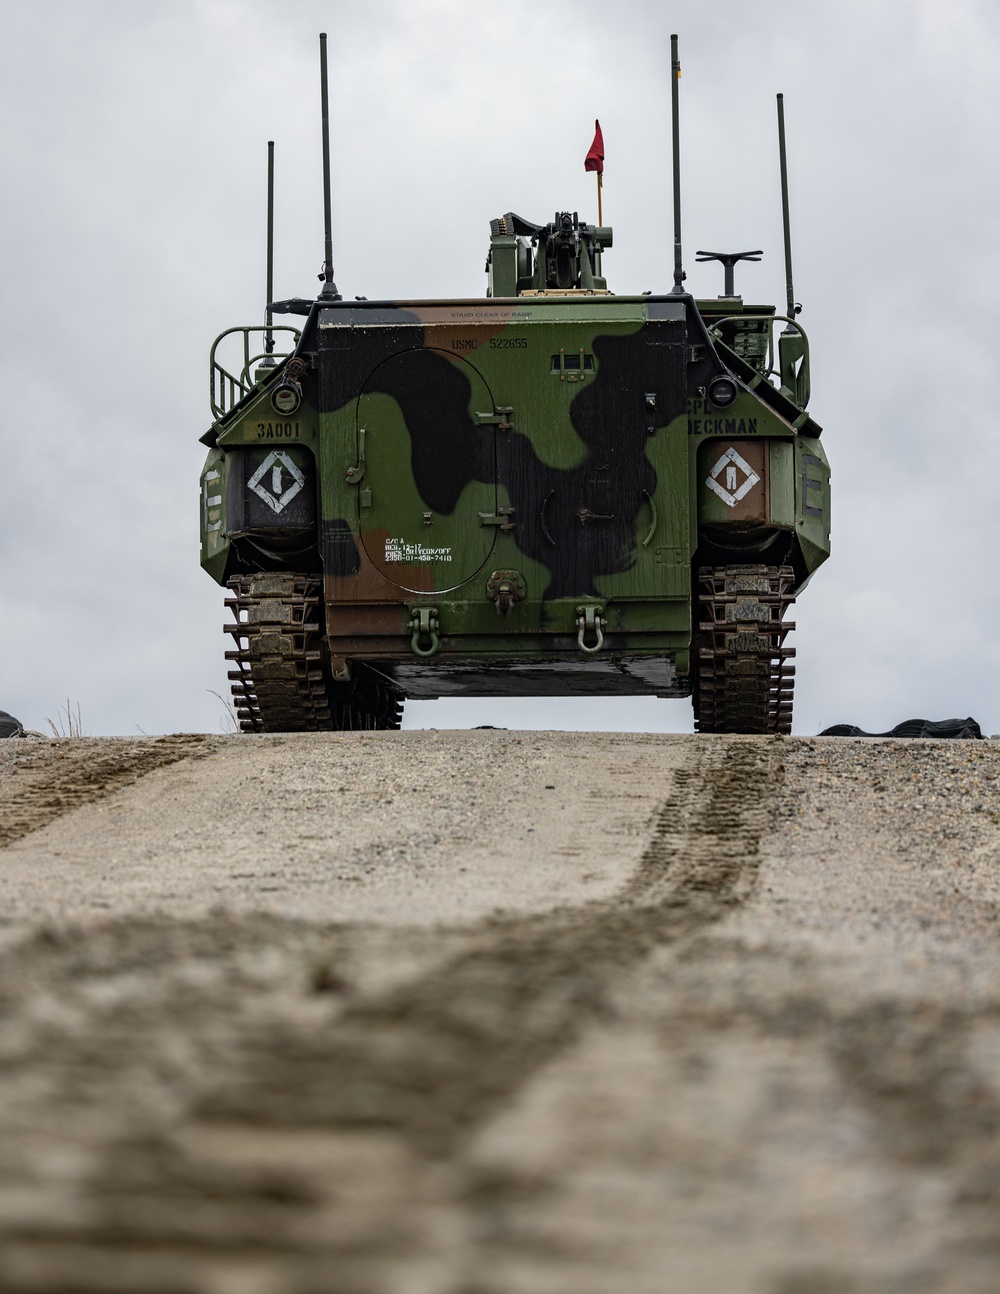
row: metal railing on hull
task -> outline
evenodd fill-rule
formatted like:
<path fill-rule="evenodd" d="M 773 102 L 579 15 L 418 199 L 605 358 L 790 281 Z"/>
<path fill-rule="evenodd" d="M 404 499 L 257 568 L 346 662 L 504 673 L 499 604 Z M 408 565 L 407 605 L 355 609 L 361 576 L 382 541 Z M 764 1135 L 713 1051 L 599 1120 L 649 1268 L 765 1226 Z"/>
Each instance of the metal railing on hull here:
<path fill-rule="evenodd" d="M 302 332 L 291 325 L 268 325 L 238 326 L 228 329 L 217 337 L 210 350 L 210 399 L 212 411 L 216 420 L 223 418 L 243 399 L 259 385 L 259 380 L 252 371 L 255 365 L 271 360 L 267 367 L 276 367 L 291 354 Z M 218 347 L 227 337 L 242 333 L 242 367 L 238 376 L 227 370 L 217 358 Z M 292 333 L 292 346 L 286 351 L 269 351 L 266 346 L 273 345 L 270 337 L 277 332 Z M 251 338 L 258 333 L 262 339 L 263 350 L 253 351 L 251 345 Z"/>

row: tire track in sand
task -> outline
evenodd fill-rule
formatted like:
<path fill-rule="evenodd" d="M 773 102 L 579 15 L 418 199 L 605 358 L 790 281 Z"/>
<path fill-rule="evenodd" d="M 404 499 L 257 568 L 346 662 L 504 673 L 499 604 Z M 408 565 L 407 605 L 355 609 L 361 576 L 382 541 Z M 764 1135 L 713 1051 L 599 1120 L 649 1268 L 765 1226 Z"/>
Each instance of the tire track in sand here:
<path fill-rule="evenodd" d="M 63 814 L 124 788 L 151 772 L 188 757 L 206 755 L 215 747 L 212 739 L 200 734 L 180 734 L 144 740 L 121 739 L 108 750 L 108 741 L 93 742 L 86 738 L 55 741 L 40 747 L 34 744 L 6 742 L 0 780 L 0 849 L 41 828 Z"/>
<path fill-rule="evenodd" d="M 68 1145 L 85 1133 L 90 1148 L 74 1151 L 82 1171 L 68 1196 L 65 1176 L 54 1182 L 52 1205 L 5 1229 L 0 1281 L 7 1290 L 129 1290 L 131 1294 L 214 1294 L 239 1288 L 269 1294 L 465 1289 L 459 1274 L 439 1268 L 458 1209 L 478 1211 L 504 1184 L 486 1181 L 463 1157 L 472 1137 L 540 1071 L 608 1013 L 613 987 L 651 951 L 713 923 L 741 902 L 754 883 L 759 848 L 783 772 L 780 741 L 705 738 L 692 745 L 689 765 L 677 771 L 639 866 L 618 897 L 544 915 L 489 921 L 457 933 L 462 951 L 405 983 L 368 997 L 345 995 L 335 1016 L 254 1008 L 253 968 L 237 964 L 241 947 L 255 959 L 285 955 L 301 968 L 301 998 L 323 1003 L 338 993 L 338 947 L 362 944 L 381 932 L 358 925 L 327 934 L 293 922 L 235 923 L 227 916 L 139 929 L 129 922 L 108 922 L 98 938 L 113 960 L 140 967 L 167 985 L 162 1013 L 139 1011 L 128 1000 L 99 1027 L 62 1036 L 58 1083 L 66 1086 Z M 79 932 L 22 943 L 16 952 L 23 975 L 52 980 L 53 962 L 70 968 L 93 933 Z M 125 1128 L 108 1123 L 108 1106 L 128 1092 L 142 1093 Z M 192 979 L 182 956 L 192 940 L 217 960 Z"/>
<path fill-rule="evenodd" d="M 576 909 L 492 924 L 469 951 L 378 999 L 347 1008 L 334 1032 L 312 1036 L 272 1030 L 242 1039 L 239 1080 L 204 1108 L 202 1117 L 296 1127 L 389 1127 L 428 1154 L 448 1154 L 457 1139 L 493 1113 L 543 1064 L 577 1039 L 582 1029 L 606 1010 L 607 991 L 616 979 L 653 949 L 720 918 L 750 889 L 781 768 L 774 741 L 718 739 L 694 746 L 691 766 L 676 771 L 672 792 L 658 813 L 653 835 L 633 878 L 618 898 Z"/>

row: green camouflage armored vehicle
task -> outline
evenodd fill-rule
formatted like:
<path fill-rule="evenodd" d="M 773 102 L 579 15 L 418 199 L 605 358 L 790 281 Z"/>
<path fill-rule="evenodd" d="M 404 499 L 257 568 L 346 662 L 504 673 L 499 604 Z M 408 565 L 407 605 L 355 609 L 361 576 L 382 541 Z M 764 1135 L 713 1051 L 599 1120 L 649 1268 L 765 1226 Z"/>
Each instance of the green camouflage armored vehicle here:
<path fill-rule="evenodd" d="M 793 692 L 786 609 L 829 551 L 829 471 L 818 426 L 806 411 L 809 389 L 808 349 L 789 290 L 789 314 L 741 300 L 732 284 L 736 254 L 715 254 L 725 265 L 725 294 L 696 301 L 680 286 L 679 230 L 673 292 L 617 296 L 607 289 L 603 263 L 613 232 L 560 211 L 544 226 L 509 213 L 491 223 L 486 296 L 453 300 L 343 301 L 333 285 L 329 236 L 324 288 L 317 300 L 270 303 L 271 310 L 302 314 L 301 327 L 229 329 L 212 349 L 213 422 L 202 479 L 201 562 L 229 594 L 233 693 L 245 732 L 398 727 L 406 696 L 692 696 L 700 732 L 789 732 Z M 220 346 L 235 339 L 242 348 L 242 368 L 225 369 Z"/>

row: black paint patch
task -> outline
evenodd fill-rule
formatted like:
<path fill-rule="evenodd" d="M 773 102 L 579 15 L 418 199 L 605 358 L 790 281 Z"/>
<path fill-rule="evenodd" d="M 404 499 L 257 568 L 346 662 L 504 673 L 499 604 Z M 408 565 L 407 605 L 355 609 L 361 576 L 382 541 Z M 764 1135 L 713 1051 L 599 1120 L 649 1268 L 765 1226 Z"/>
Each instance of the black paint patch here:
<path fill-rule="evenodd" d="M 430 509 L 443 515 L 451 515 L 466 484 L 475 480 L 492 483 L 496 475 L 493 426 L 477 427 L 469 413 L 473 387 L 462 366 L 433 349 L 423 348 L 395 355 L 372 373 L 365 385 L 364 394 L 383 393 L 399 404 L 410 436 L 412 473 L 419 492 Z M 486 411 L 492 413 L 492 399 Z M 485 398 L 490 394 L 483 383 Z"/>
<path fill-rule="evenodd" d="M 423 347 L 424 333 L 420 326 L 382 327 L 365 332 L 346 329 L 319 329 L 320 368 L 319 408 L 322 413 L 336 411 L 358 398 L 372 370 L 400 351 Z"/>
<path fill-rule="evenodd" d="M 349 576 L 357 573 L 360 568 L 360 562 L 356 539 L 348 522 L 342 518 L 330 521 L 323 520 L 321 527 L 321 547 L 324 571 L 333 576 Z"/>
<path fill-rule="evenodd" d="M 593 348 L 598 361 L 597 377 L 574 398 L 568 411 L 573 429 L 589 450 L 581 466 L 567 471 L 548 467 L 539 460 L 529 439 L 515 433 L 509 444 L 499 443 L 500 482 L 507 485 L 518 517 L 518 542 L 523 551 L 548 568 L 552 576 L 545 598 L 596 596 L 596 578 L 629 570 L 636 560 L 635 537 L 639 510 L 656 488 L 656 472 L 645 456 L 652 414 L 654 431 L 686 410 L 683 325 L 653 323 L 628 336 L 597 336 Z M 665 344 L 646 345 L 652 333 L 660 342 L 666 329 L 671 330 Z M 652 395 L 656 406 L 652 411 L 646 397 Z"/>

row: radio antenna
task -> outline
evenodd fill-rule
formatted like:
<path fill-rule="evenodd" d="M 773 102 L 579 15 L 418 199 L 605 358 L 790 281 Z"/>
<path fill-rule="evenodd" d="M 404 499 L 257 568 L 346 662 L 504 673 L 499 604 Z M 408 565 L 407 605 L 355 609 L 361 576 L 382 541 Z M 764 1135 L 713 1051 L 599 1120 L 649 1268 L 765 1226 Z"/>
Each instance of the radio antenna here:
<path fill-rule="evenodd" d="M 327 63 L 327 33 L 320 33 L 322 137 L 323 163 L 324 215 L 325 255 L 322 270 L 319 277 L 324 284 L 319 297 L 341 300 L 334 281 L 331 204 L 328 86 Z"/>
<path fill-rule="evenodd" d="M 267 188 L 267 229 L 266 252 L 266 323 L 265 350 L 267 355 L 271 355 L 274 348 L 272 328 L 273 313 L 271 306 L 273 299 L 273 219 L 274 197 L 274 141 L 268 141 Z"/>
<path fill-rule="evenodd" d="M 793 321 L 802 308 L 796 304 L 794 297 L 791 248 L 785 134 L 783 94 L 777 93 L 777 109 L 781 190 L 785 265 L 787 316 Z M 790 323 L 785 331 L 793 330 Z"/>
<path fill-rule="evenodd" d="M 673 186 L 674 230 L 674 285 L 672 290 L 674 294 L 684 294 L 683 282 L 686 277 L 682 265 L 681 222 L 679 109 L 679 81 L 681 73 L 678 50 L 678 35 L 671 34 L 672 134 Z"/>

